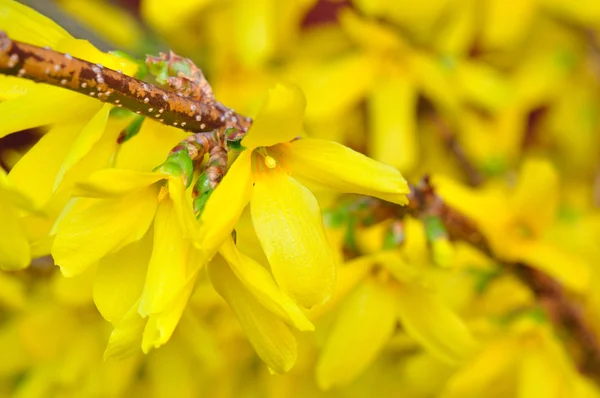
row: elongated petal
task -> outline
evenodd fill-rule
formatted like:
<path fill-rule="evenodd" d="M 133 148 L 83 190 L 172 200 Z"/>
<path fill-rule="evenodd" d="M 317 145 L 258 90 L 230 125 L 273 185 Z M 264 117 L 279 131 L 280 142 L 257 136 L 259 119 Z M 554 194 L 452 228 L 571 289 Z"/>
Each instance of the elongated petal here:
<path fill-rule="evenodd" d="M 175 297 L 160 313 L 151 314 L 148 319 L 143 335 L 142 342 L 142 351 L 147 354 L 152 348 L 158 348 L 168 342 L 178 324 L 193 289 L 194 283 L 189 283 Z"/>
<path fill-rule="evenodd" d="M 539 348 L 531 348 L 522 353 L 522 357 L 519 368 L 519 379 L 518 398 L 535 398 L 539 397 L 558 398 L 564 396 L 563 392 L 567 391 L 572 381 L 566 379 L 562 368 Z"/>
<path fill-rule="evenodd" d="M 396 325 L 397 317 L 395 313 L 394 298 L 383 286 L 370 282 L 365 282 L 360 286 L 348 297 L 339 310 L 338 314 L 316 368 L 316 376 L 319 386 L 324 389 L 348 384 L 366 368 L 376 357 L 393 333 Z"/>
<path fill-rule="evenodd" d="M 104 198 L 120 196 L 124 195 L 136 190 L 142 189 L 149 186 L 162 179 L 166 179 L 167 175 L 159 172 L 146 172 L 131 170 L 109 168 L 97 171 L 91 175 L 84 181 L 77 183 L 73 195 L 78 196 Z"/>
<path fill-rule="evenodd" d="M 31 258 L 29 242 L 27 240 L 25 232 L 20 223 L 17 209 L 8 198 L 5 191 L 0 188 L 0 269 L 5 270 L 16 270 L 25 268 L 30 264 Z"/>
<path fill-rule="evenodd" d="M 297 305 L 289 297 L 285 295 L 277 285 L 268 271 L 254 260 L 240 252 L 230 238 L 220 247 L 220 252 L 228 263 L 231 269 L 237 277 L 255 297 L 259 303 L 292 326 L 302 331 L 309 331 L 314 330 L 314 327 Z"/>
<path fill-rule="evenodd" d="M 154 242 L 139 310 L 140 315 L 144 317 L 161 312 L 169 305 L 175 294 L 181 290 L 187 281 L 188 269 L 188 253 L 190 249 L 189 243 L 182 238 L 182 230 L 178 221 L 172 200 L 165 198 L 159 204 L 154 222 Z"/>
<path fill-rule="evenodd" d="M 150 257 L 152 245 L 152 233 L 147 233 L 144 238 L 125 247 L 114 254 L 106 256 L 100 260 L 94 277 L 93 294 L 94 303 L 102 316 L 114 325 L 118 324 L 126 315 L 133 305 L 138 302 L 143 290 L 147 267 Z"/>
<path fill-rule="evenodd" d="M 153 219 L 157 204 L 156 190 L 150 187 L 126 196 L 112 199 L 81 199 L 74 209 L 66 209 L 66 215 L 59 220 L 55 228 L 56 235 L 52 250 L 52 254 L 56 262 L 65 276 L 72 276 L 81 272 L 104 256 L 114 252 L 130 243 L 141 239 L 148 229 Z"/>
<path fill-rule="evenodd" d="M 403 172 L 410 171 L 416 163 L 418 155 L 416 123 L 416 111 L 418 94 L 414 83 L 408 77 L 396 77 L 382 82 L 373 92 L 369 99 L 368 108 L 372 130 L 369 135 L 369 153 L 374 159 L 396 167 Z"/>
<path fill-rule="evenodd" d="M 570 255 L 562 251 L 553 245 L 538 240 L 518 244 L 514 258 L 556 279 L 563 284 L 576 291 L 583 292 L 589 287 L 591 280 L 591 271 L 589 265 L 575 255 Z"/>
<path fill-rule="evenodd" d="M 0 125 L 0 138 L 11 133 L 45 125 L 66 121 L 76 120 L 81 117 L 86 117 L 101 108 L 101 104 L 97 101 L 67 90 L 40 84 L 30 88 L 26 95 L 0 103 L 0 117 L 3 121 Z M 78 106 L 73 106 L 74 102 Z"/>
<path fill-rule="evenodd" d="M 194 215 L 191 195 L 186 194 L 186 189 L 182 177 L 173 177 L 168 179 L 168 191 L 174 206 L 174 210 L 182 230 L 183 237 L 189 241 L 191 241 L 198 238 L 200 234 L 200 226 Z"/>
<path fill-rule="evenodd" d="M 104 360 L 113 359 L 122 359 L 127 357 L 138 351 L 139 351 L 142 339 L 143 331 L 147 321 L 141 317 L 137 312 L 138 302 L 136 302 L 114 328 L 111 334 L 106 348 L 104 354 Z"/>
<path fill-rule="evenodd" d="M 252 192 L 253 178 L 251 170 L 251 151 L 247 150 L 241 153 L 231 166 L 222 180 L 208 200 L 200 220 L 202 229 L 200 242 L 202 250 L 206 252 L 208 259 L 212 257 L 220 245 L 229 235 L 233 230 L 244 209 L 250 200 Z"/>
<path fill-rule="evenodd" d="M 59 171 L 55 181 L 54 189 L 56 190 L 63 179 L 65 173 L 80 161 L 93 147 L 100 139 L 105 129 L 108 119 L 108 115 L 113 105 L 105 104 L 84 127 L 73 143 Z"/>
<path fill-rule="evenodd" d="M 11 76 L 0 75 L 0 101 L 5 101 L 17 98 L 22 96 L 28 92 L 32 88 L 36 86 L 35 82 L 24 79 Z"/>
<path fill-rule="evenodd" d="M 242 145 L 251 149 L 264 146 L 270 146 L 282 142 L 287 142 L 300 135 L 302 128 L 302 121 L 306 105 L 306 101 L 304 96 L 300 89 L 294 86 L 278 84 L 269 91 L 267 98 L 255 119 L 251 128 L 246 136 L 242 141 Z"/>
<path fill-rule="evenodd" d="M 245 333 L 258 355 L 269 367 L 273 371 L 280 374 L 288 371 L 296 361 L 297 350 L 296 341 L 288 327 L 280 318 L 263 307 L 238 279 L 228 267 L 218 263 L 209 263 L 208 268 L 211 281 L 218 293 L 226 300 L 238 319 Z"/>
<path fill-rule="evenodd" d="M 300 139 L 289 144 L 277 146 L 283 148 L 283 163 L 293 174 L 309 181 L 341 192 L 362 194 L 377 197 L 394 203 L 403 204 L 408 203 L 406 196 L 409 191 L 408 184 L 397 169 L 371 159 L 340 144 L 330 141 L 315 139 Z"/>
<path fill-rule="evenodd" d="M 541 234 L 546 226 L 550 224 L 556 215 L 558 204 L 559 194 L 558 175 L 549 162 L 537 160 L 529 160 L 524 164 L 519 176 L 518 185 L 511 199 L 511 207 L 515 212 L 517 217 L 525 222 L 535 235 Z"/>
<path fill-rule="evenodd" d="M 320 210 L 316 200 L 312 193 L 280 169 L 275 169 L 271 172 L 263 172 L 257 175 L 251 205 L 251 213 L 255 230 L 270 264 L 275 279 L 283 290 L 301 305 L 308 308 L 326 301 L 331 296 L 335 282 L 335 262 L 333 254 L 325 235 Z"/>
<path fill-rule="evenodd" d="M 464 359 L 473 353 L 476 344 L 470 332 L 458 316 L 454 313 L 437 298 L 420 286 L 411 284 L 404 284 L 397 289 L 397 310 L 403 326 L 407 333 L 440 359 L 453 363 Z"/>
<path fill-rule="evenodd" d="M 40 46 L 54 46 L 62 39 L 71 37 L 68 32 L 50 19 L 30 8 L 13 0 L 0 0 L 0 25 L 5 32 L 13 39 Z"/>
<path fill-rule="evenodd" d="M 69 150 L 69 146 L 64 144 L 74 141 L 82 126 L 79 124 L 61 124 L 54 127 L 45 134 L 17 163 L 10 172 L 9 177 L 10 181 L 23 192 L 33 199 L 35 208 L 42 208 L 52 196 L 55 178 Z"/>

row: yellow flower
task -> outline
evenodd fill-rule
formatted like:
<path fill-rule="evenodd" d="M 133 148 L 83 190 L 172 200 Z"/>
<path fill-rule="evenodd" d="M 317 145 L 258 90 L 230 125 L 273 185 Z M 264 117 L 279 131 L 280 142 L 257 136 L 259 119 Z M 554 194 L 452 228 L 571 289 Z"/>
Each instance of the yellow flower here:
<path fill-rule="evenodd" d="M 3 169 L 0 166 L 0 221 L 0 258 L 0 270 L 13 270 L 25 268 L 29 265 L 31 258 L 31 253 L 30 244 L 20 216 L 20 209 L 26 209 L 31 208 L 30 201 L 9 182 Z"/>
<path fill-rule="evenodd" d="M 39 177 L 43 177 L 44 188 L 40 196 L 31 195 L 35 202 L 35 206 L 39 208 L 45 205 L 51 194 L 55 193 L 68 172 L 86 158 L 103 137 L 112 106 L 103 104 L 97 100 L 78 93 L 42 84 L 33 84 L 29 81 L 14 77 L 5 77 L 0 82 L 0 90 L 5 101 L 0 104 L 0 117 L 4 121 L 0 127 L 0 137 L 26 129 L 54 125 L 47 134 L 20 161 L 29 165 L 18 167 L 26 168 L 32 165 L 38 166 L 48 162 L 48 153 L 57 154 L 51 158 L 52 166 L 40 173 Z M 124 74 L 133 75 L 138 66 L 130 61 L 100 51 L 86 41 L 75 39 L 59 26 L 47 18 L 27 7 L 11 0 L 0 0 L 0 26 L 13 39 L 40 46 L 48 46 L 53 49 L 91 62 L 98 63 L 113 69 L 122 70 Z M 32 191 L 30 182 L 15 178 L 14 183 L 25 191 Z"/>
<path fill-rule="evenodd" d="M 476 344 L 469 330 L 462 321 L 442 299 L 439 293 L 430 289 L 426 266 L 432 262 L 427 257 L 427 244 L 422 223 L 408 218 L 405 225 L 407 238 L 401 250 L 384 251 L 352 260 L 340 268 L 340 286 L 334 300 L 338 308 L 316 368 L 316 379 L 321 388 L 328 389 L 349 384 L 371 364 L 394 335 L 397 322 L 401 323 L 406 333 L 424 347 L 437 358 L 447 363 L 454 365 L 471 355 L 476 348 Z M 356 350 L 349 350 L 350 347 L 361 347 Z"/>
<path fill-rule="evenodd" d="M 220 243 L 234 227 L 244 207 L 249 201 L 254 227 L 269 262 L 276 281 L 286 293 L 301 305 L 308 308 L 324 302 L 330 297 L 335 281 L 335 267 L 333 255 L 326 238 L 318 205 L 314 195 L 301 182 L 334 190 L 371 195 L 400 204 L 407 203 L 408 186 L 398 171 L 391 167 L 374 161 L 337 143 L 308 138 L 292 141 L 301 134 L 305 100 L 300 91 L 292 87 L 279 85 L 271 90 L 252 127 L 242 143 L 247 149 L 241 153 L 208 201 L 201 218 L 203 234 L 200 240 L 201 244 L 211 246 L 216 242 Z"/>
<path fill-rule="evenodd" d="M 528 160 L 522 167 L 517 186 L 509 194 L 503 189 L 492 186 L 485 190 L 477 192 L 468 189 L 447 179 L 439 177 L 434 180 L 441 196 L 449 205 L 473 219 L 488 240 L 495 254 L 503 260 L 522 262 L 556 278 L 570 288 L 580 291 L 587 289 L 590 278 L 589 266 L 579 257 L 548 241 L 545 237 L 545 232 L 554 222 L 558 208 L 558 177 L 550 162 L 539 160 Z"/>

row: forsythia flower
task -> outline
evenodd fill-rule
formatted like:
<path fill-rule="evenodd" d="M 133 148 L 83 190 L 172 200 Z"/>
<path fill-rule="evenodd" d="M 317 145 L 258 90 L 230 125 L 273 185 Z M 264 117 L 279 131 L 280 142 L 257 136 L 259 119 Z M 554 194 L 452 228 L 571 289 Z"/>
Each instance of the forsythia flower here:
<path fill-rule="evenodd" d="M 253 224 L 276 281 L 286 293 L 301 305 L 308 308 L 326 301 L 331 295 L 335 280 L 334 258 L 324 233 L 320 211 L 315 197 L 301 182 L 323 186 L 343 192 L 367 194 L 400 204 L 407 203 L 408 186 L 398 171 L 391 167 L 374 161 L 337 143 L 307 138 L 293 140 L 301 134 L 305 100 L 300 91 L 292 87 L 278 85 L 270 91 L 267 99 L 242 143 L 247 149 L 241 153 L 208 202 L 201 218 L 204 235 L 201 242 L 212 242 L 232 230 L 244 207 L 249 201 Z M 212 227 L 217 223 L 222 223 L 219 229 Z"/>

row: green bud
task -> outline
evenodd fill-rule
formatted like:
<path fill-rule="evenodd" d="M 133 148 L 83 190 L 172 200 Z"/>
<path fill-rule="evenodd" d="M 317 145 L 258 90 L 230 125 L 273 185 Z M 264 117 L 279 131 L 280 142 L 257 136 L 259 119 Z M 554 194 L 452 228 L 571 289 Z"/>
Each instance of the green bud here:
<path fill-rule="evenodd" d="M 134 118 L 123 130 L 120 134 L 118 139 L 118 143 L 123 143 L 127 141 L 137 135 L 140 130 L 145 118 L 144 116 L 136 115 L 134 113 Z M 121 109 L 120 107 L 115 109 Z"/>
<path fill-rule="evenodd" d="M 169 154 L 164 163 L 156 168 L 155 170 L 159 170 L 173 176 L 183 176 L 185 185 L 187 187 L 191 184 L 194 168 L 193 162 L 188 153 L 187 149 L 184 147 L 170 154 Z"/>

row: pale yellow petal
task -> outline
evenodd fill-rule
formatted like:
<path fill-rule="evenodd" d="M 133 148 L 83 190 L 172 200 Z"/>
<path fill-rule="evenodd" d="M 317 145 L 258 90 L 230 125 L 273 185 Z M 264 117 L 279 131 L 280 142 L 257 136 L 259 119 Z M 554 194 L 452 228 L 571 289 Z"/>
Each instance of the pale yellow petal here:
<path fill-rule="evenodd" d="M 523 166 L 519 176 L 517 187 L 511 198 L 510 206 L 514 211 L 519 220 L 525 223 L 526 227 L 530 228 L 535 235 L 541 234 L 547 226 L 551 223 L 555 216 L 558 208 L 559 190 L 559 183 L 557 173 L 548 161 L 538 160 L 527 160 Z"/>
<path fill-rule="evenodd" d="M 147 354 L 151 349 L 160 347 L 168 342 L 177 326 L 188 301 L 194 286 L 193 282 L 186 285 L 160 313 L 154 313 L 149 316 L 143 335 L 142 344 L 142 351 Z"/>
<path fill-rule="evenodd" d="M 106 198 L 125 195 L 133 191 L 145 188 L 161 180 L 168 178 L 166 174 L 159 172 L 144 172 L 132 170 L 110 168 L 97 171 L 89 176 L 86 180 L 77 183 L 72 196 L 80 196 L 102 198 Z"/>
<path fill-rule="evenodd" d="M 0 138 L 14 132 L 65 121 L 77 121 L 78 118 L 91 116 L 92 113 L 100 109 L 101 105 L 98 101 L 70 91 L 46 85 L 38 84 L 28 90 L 27 95 L 22 96 L 0 103 L 0 117 L 3 121 L 0 125 Z"/>
<path fill-rule="evenodd" d="M 561 373 L 559 365 L 551 359 L 549 355 L 545 355 L 540 349 L 532 348 L 524 350 L 519 368 L 519 385 L 517 395 L 518 398 L 539 398 L 537 397 L 558 398 L 568 396 L 566 381 Z"/>
<path fill-rule="evenodd" d="M 182 229 L 177 218 L 172 200 L 165 198 L 158 206 L 154 222 L 154 241 L 139 309 L 140 315 L 144 317 L 161 312 L 169 305 L 173 298 L 186 284 L 188 272 L 188 254 L 190 250 L 190 244 L 182 238 Z"/>
<path fill-rule="evenodd" d="M 394 297 L 387 291 L 385 286 L 367 281 L 360 286 L 342 303 L 316 367 L 316 381 L 323 390 L 346 385 L 355 379 L 377 356 L 392 335 L 396 326 L 397 318 L 395 311 Z"/>
<path fill-rule="evenodd" d="M 137 312 L 138 303 L 136 302 L 114 328 L 109 338 L 104 354 L 104 360 L 113 359 L 122 359 L 140 351 L 143 332 L 146 322 Z"/>
<path fill-rule="evenodd" d="M 62 163 L 66 156 L 69 150 L 69 145 L 64 144 L 73 142 L 81 130 L 81 124 L 60 124 L 49 130 L 17 163 L 11 170 L 9 174 L 10 181 L 21 191 L 31 197 L 36 208 L 42 208 L 50 199 L 53 192 L 54 182 Z M 39 166 L 43 164 L 43 168 Z"/>
<path fill-rule="evenodd" d="M 554 278 L 569 288 L 579 292 L 584 292 L 590 286 L 591 278 L 591 273 L 590 266 L 584 261 L 576 255 L 564 252 L 555 246 L 539 240 L 534 241 L 528 241 L 517 244 L 515 251 L 514 260 L 520 261 Z"/>
<path fill-rule="evenodd" d="M 31 262 L 30 246 L 25 233 L 20 222 L 17 209 L 7 196 L 5 191 L 0 188 L 0 270 L 18 270 L 27 267 Z"/>
<path fill-rule="evenodd" d="M 12 38 L 16 40 L 39 46 L 55 46 L 61 39 L 71 37 L 68 32 L 50 19 L 30 8 L 16 1 L 10 0 L 0 0 L 0 25 L 5 32 Z"/>
<path fill-rule="evenodd" d="M 263 105 L 255 119 L 248 133 L 242 141 L 242 145 L 251 149 L 264 146 L 270 146 L 282 142 L 287 142 L 300 135 L 302 128 L 302 123 L 304 112 L 306 105 L 306 100 L 300 89 L 294 86 L 279 84 L 270 90 L 266 99 Z"/>
<path fill-rule="evenodd" d="M 83 128 L 70 147 L 70 149 L 62 164 L 55 181 L 54 188 L 56 191 L 66 172 L 70 170 L 75 165 L 86 155 L 92 150 L 94 146 L 100 139 L 105 130 L 108 119 L 109 113 L 112 107 L 109 103 L 102 106 L 102 107 Z"/>
<path fill-rule="evenodd" d="M 5 101 L 17 98 L 22 96 L 28 92 L 32 88 L 36 86 L 35 82 L 28 80 L 11 76 L 0 75 L 0 101 Z"/>
<path fill-rule="evenodd" d="M 234 273 L 259 302 L 259 303 L 292 326 L 302 331 L 309 331 L 314 330 L 314 327 L 297 305 L 287 296 L 286 296 L 276 284 L 270 273 L 256 261 L 240 252 L 231 238 L 226 240 L 220 249 L 220 252 L 228 263 L 231 269 Z"/>
<path fill-rule="evenodd" d="M 66 208 L 66 215 L 59 220 L 55 227 L 56 235 L 52 250 L 52 254 L 56 262 L 65 276 L 72 276 L 81 272 L 104 256 L 114 252 L 127 245 L 142 238 L 148 229 L 153 219 L 157 204 L 157 194 L 153 186 L 143 190 L 136 191 L 129 195 L 113 199 L 80 199 L 73 209 Z"/>
<path fill-rule="evenodd" d="M 306 180 L 341 192 L 362 194 L 377 197 L 394 203 L 403 204 L 408 203 L 406 194 L 410 192 L 407 183 L 398 170 L 390 166 L 371 159 L 340 144 L 330 141 L 315 139 L 301 139 L 288 144 L 278 146 L 282 153 L 282 161 L 292 174 Z"/>
<path fill-rule="evenodd" d="M 382 81 L 373 91 L 369 99 L 368 106 L 369 118 L 371 125 L 371 130 L 368 135 L 369 141 L 369 153 L 374 159 L 398 168 L 402 172 L 410 171 L 414 167 L 418 157 L 416 122 L 416 111 L 418 95 L 415 85 L 408 76 L 399 76 Z"/>
<path fill-rule="evenodd" d="M 200 225 L 194 214 L 193 209 L 192 198 L 190 194 L 186 194 L 186 188 L 182 177 L 173 177 L 168 179 L 168 187 L 169 195 L 174 205 L 175 213 L 182 229 L 183 237 L 189 241 L 192 241 L 199 238 L 200 234 Z"/>
<path fill-rule="evenodd" d="M 409 284 L 402 284 L 396 290 L 397 298 L 396 307 L 402 324 L 408 334 L 430 351 L 434 355 L 442 360 L 453 363 L 466 359 L 475 352 L 476 344 L 469 330 L 459 317 L 454 313 L 435 296 L 420 286 Z"/>
<path fill-rule="evenodd" d="M 509 380 L 509 374 L 518 364 L 518 360 L 522 349 L 514 338 L 494 341 L 489 343 L 486 348 L 468 363 L 461 367 L 459 371 L 450 379 L 445 388 L 443 396 L 448 398 L 479 397 L 485 396 L 490 386 L 496 385 L 501 380 Z"/>
<path fill-rule="evenodd" d="M 210 263 L 207 268 L 213 285 L 217 291 L 227 302 L 235 314 L 250 342 L 259 356 L 274 373 L 284 373 L 291 369 L 296 360 L 297 350 L 296 340 L 286 324 L 277 316 L 263 307 L 237 278 L 228 267 Z"/>
<path fill-rule="evenodd" d="M 306 308 L 323 303 L 331 296 L 335 283 L 336 266 L 333 254 L 326 237 L 318 204 L 313 194 L 282 170 L 275 169 L 270 172 L 263 172 L 257 175 L 251 205 L 252 220 L 262 247 L 269 261 L 275 279 L 284 292 Z"/>
<path fill-rule="evenodd" d="M 104 318 L 115 325 L 119 323 L 138 300 L 142 293 L 152 246 L 152 233 L 148 232 L 144 238 L 127 246 L 115 253 L 104 257 L 99 261 L 93 285 L 93 298 L 97 309 Z"/>
<path fill-rule="evenodd" d="M 252 192 L 253 180 L 251 169 L 251 163 L 252 151 L 246 150 L 241 153 L 231 166 L 222 180 L 208 200 L 200 219 L 202 231 L 200 241 L 202 250 L 206 251 L 208 258 L 212 257 L 220 245 L 232 232 L 244 209 L 250 200 Z"/>

